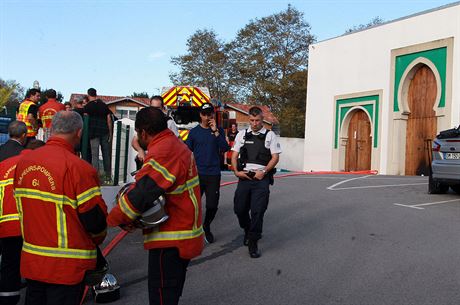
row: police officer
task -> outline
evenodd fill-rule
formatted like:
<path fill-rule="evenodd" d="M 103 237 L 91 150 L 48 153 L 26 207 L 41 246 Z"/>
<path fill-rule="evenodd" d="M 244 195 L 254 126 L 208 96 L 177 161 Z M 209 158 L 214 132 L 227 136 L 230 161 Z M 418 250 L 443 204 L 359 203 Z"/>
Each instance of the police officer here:
<path fill-rule="evenodd" d="M 240 226 L 244 231 L 244 245 L 248 246 L 249 253 L 251 258 L 257 258 L 261 255 L 258 249 L 258 241 L 262 236 L 263 217 L 268 205 L 269 199 L 269 184 L 273 184 L 273 176 L 276 164 L 278 163 L 281 150 L 277 137 L 274 132 L 268 130 L 263 127 L 263 113 L 260 107 L 250 107 L 249 115 L 250 128 L 241 131 L 237 134 L 234 145 L 232 149 L 232 165 L 235 174 L 239 179 L 234 198 L 234 211 L 238 218 Z"/>

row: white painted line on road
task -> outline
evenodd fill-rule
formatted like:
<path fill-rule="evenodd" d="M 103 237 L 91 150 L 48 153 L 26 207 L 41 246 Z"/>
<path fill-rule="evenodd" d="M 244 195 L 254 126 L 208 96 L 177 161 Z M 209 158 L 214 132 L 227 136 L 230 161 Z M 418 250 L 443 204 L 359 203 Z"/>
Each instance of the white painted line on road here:
<path fill-rule="evenodd" d="M 318 179 L 330 179 L 337 180 L 346 179 L 343 177 L 326 177 L 316 176 L 308 175 L 310 176 L 304 175 L 301 175 L 297 176 L 293 176 L 283 177 L 283 179 Z"/>
<path fill-rule="evenodd" d="M 406 207 L 418 209 L 425 209 L 420 207 L 423 206 L 427 206 L 441 204 L 453 202 L 460 201 L 460 197 L 459 199 L 448 200 L 435 202 L 424 203 L 412 205 L 408 205 L 396 203 L 393 203 L 394 205 Z"/>
<path fill-rule="evenodd" d="M 410 186 L 421 185 L 425 185 L 428 183 L 414 183 L 412 184 L 405 184 L 387 185 L 383 185 L 365 186 L 347 187 L 343 188 L 339 188 L 331 189 L 332 190 L 341 190 L 356 189 L 375 188 L 395 187 L 404 186 Z"/>
<path fill-rule="evenodd" d="M 333 185 L 328 187 L 327 189 L 330 190 L 335 190 L 334 188 L 337 186 L 350 181 L 361 179 L 365 179 L 365 178 L 373 176 L 374 175 L 367 175 L 365 176 L 357 177 L 345 180 L 337 183 Z"/>
<path fill-rule="evenodd" d="M 397 203 L 393 203 L 393 205 L 399 206 L 406 207 L 410 208 L 423 210 L 425 208 L 416 207 L 418 206 L 406 205 Z"/>

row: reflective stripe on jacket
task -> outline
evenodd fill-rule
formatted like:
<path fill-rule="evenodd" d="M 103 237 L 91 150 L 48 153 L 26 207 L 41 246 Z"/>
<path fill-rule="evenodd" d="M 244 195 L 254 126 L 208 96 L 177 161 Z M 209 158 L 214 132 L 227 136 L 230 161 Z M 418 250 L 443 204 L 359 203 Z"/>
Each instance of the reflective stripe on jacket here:
<path fill-rule="evenodd" d="M 21 232 L 18 212 L 13 193 L 13 182 L 16 165 L 20 157 L 24 154 L 31 151 L 23 151 L 21 155 L 17 155 L 4 160 L 5 161 L 0 162 L 0 238 L 21 236 Z"/>
<path fill-rule="evenodd" d="M 14 184 L 14 190 L 21 222 L 24 241 L 21 258 L 21 274 L 25 278 L 49 283 L 71 285 L 80 283 L 83 279 L 86 270 L 94 269 L 96 265 L 96 238 L 87 232 L 80 219 L 81 214 L 99 205 L 106 216 L 106 207 L 102 198 L 96 170 L 75 155 L 70 144 L 61 138 L 51 137 L 45 145 L 20 159 L 16 169 Z"/>
<path fill-rule="evenodd" d="M 25 123 L 27 127 L 27 137 L 32 137 L 37 135 L 37 130 L 32 125 L 29 121 L 28 117 L 28 113 L 29 109 L 32 104 L 36 104 L 34 102 L 26 99 L 20 104 L 18 113 L 16 119 Z"/>
<path fill-rule="evenodd" d="M 180 257 L 187 259 L 191 259 L 201 254 L 204 245 L 202 223 L 201 201 L 197 169 L 193 155 L 186 145 L 169 130 L 165 130 L 155 136 L 148 146 L 148 152 L 143 166 L 136 176 L 136 182 L 147 176 L 155 182 L 158 187 L 165 191 L 166 211 L 169 216 L 168 220 L 155 229 L 144 230 L 144 245 L 145 249 L 174 247 L 178 248 Z M 130 202 L 128 198 L 129 190 L 119 201 L 109 215 L 108 222 L 111 226 L 130 223 L 141 215 L 141 211 L 137 210 L 135 202 Z"/>

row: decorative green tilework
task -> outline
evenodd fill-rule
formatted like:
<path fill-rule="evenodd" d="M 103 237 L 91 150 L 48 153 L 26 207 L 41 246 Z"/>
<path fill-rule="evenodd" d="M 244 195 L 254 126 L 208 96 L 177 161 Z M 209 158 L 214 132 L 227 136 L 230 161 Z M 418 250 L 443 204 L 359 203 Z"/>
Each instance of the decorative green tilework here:
<path fill-rule="evenodd" d="M 372 127 L 374 131 L 373 142 L 373 147 L 376 148 L 378 143 L 378 134 L 379 112 L 379 95 L 372 95 L 366 96 L 344 99 L 340 99 L 336 100 L 336 114 L 335 116 L 336 120 L 336 124 L 334 142 L 334 148 L 337 149 L 338 148 L 339 136 L 343 121 L 347 114 L 349 112 L 354 109 L 358 106 L 362 107 L 368 114 L 371 120 Z"/>
<path fill-rule="evenodd" d="M 413 53 L 397 56 L 395 60 L 395 73 L 394 96 L 394 112 L 399 112 L 398 95 L 399 87 L 401 84 L 401 79 L 405 71 L 410 64 L 417 58 L 422 57 L 427 59 L 431 61 L 437 69 L 440 76 L 441 82 L 441 94 L 439 103 L 438 107 L 445 107 L 446 74 L 447 62 L 447 47 L 439 48 Z"/>

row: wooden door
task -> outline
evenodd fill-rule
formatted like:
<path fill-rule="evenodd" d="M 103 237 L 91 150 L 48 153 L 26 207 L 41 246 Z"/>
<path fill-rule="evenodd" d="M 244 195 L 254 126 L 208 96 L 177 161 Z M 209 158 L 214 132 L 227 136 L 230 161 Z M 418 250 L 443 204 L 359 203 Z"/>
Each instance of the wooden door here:
<path fill-rule="evenodd" d="M 348 128 L 348 139 L 346 149 L 345 166 L 345 170 L 349 171 L 370 170 L 371 164 L 371 125 L 367 114 L 361 110 L 357 110 L 352 116 Z"/>
<path fill-rule="evenodd" d="M 437 120 L 433 109 L 437 92 L 436 79 L 431 69 L 426 66 L 422 66 L 416 73 L 409 86 L 408 99 L 408 104 L 410 112 L 407 123 L 406 136 L 405 175 L 429 175 L 429 146 L 426 142 L 435 138 L 437 129 Z"/>

